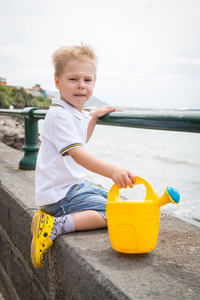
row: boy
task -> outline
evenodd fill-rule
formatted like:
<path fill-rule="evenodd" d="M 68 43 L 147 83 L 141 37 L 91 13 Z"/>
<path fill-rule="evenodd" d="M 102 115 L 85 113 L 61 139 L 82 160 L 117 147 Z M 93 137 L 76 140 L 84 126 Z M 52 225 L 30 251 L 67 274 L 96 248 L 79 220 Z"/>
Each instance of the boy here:
<path fill-rule="evenodd" d="M 117 184 L 119 188 L 132 187 L 135 181 L 135 175 L 128 171 L 117 167 L 101 160 L 86 151 L 85 147 L 93 132 L 98 118 L 110 112 L 114 112 L 116 108 L 107 106 L 100 108 L 93 112 L 89 118 L 83 111 L 83 107 L 85 103 L 92 95 L 96 79 L 97 59 L 92 49 L 85 44 L 80 46 L 62 47 L 55 52 L 52 57 L 55 70 L 54 78 L 56 87 L 60 93 L 60 99 L 53 99 L 50 108 L 47 112 L 43 127 L 42 138 L 42 142 L 39 150 L 36 168 L 36 204 L 42 209 L 35 214 L 33 218 L 31 227 L 33 238 L 31 246 L 31 256 L 33 264 L 38 269 L 42 267 L 44 263 L 44 256 L 50 246 L 58 235 L 75 231 L 103 228 L 107 227 L 106 216 L 106 204 L 107 192 L 94 186 L 90 183 L 86 183 L 85 169 L 89 170 L 112 179 Z"/>

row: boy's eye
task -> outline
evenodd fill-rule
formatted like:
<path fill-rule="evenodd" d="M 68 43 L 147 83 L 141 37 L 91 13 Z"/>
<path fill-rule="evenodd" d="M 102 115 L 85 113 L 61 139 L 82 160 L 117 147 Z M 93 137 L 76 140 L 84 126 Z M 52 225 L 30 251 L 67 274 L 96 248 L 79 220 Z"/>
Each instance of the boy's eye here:
<path fill-rule="evenodd" d="M 92 79 L 85 79 L 86 82 L 92 81 Z"/>
<path fill-rule="evenodd" d="M 75 81 L 77 79 L 75 78 L 70 78 L 71 81 Z"/>

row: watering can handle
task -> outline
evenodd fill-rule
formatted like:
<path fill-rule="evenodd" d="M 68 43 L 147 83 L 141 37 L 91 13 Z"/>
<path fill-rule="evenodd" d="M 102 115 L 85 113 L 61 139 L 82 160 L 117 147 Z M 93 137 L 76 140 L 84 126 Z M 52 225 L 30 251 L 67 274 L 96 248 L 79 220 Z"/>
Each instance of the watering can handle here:
<path fill-rule="evenodd" d="M 136 183 L 135 181 L 134 185 L 142 184 L 145 185 L 146 189 L 146 195 L 145 200 L 152 200 L 156 201 L 158 199 L 158 195 L 155 189 L 148 181 L 141 177 L 137 176 L 136 177 Z M 108 194 L 107 201 L 114 201 L 121 200 L 118 186 L 115 183 L 111 188 Z"/>
<path fill-rule="evenodd" d="M 145 185 L 146 189 L 146 195 L 145 200 L 157 200 L 158 196 L 158 195 L 155 189 L 148 181 L 141 177 L 137 176 L 136 177 L 136 181 L 134 185 L 142 184 Z"/>

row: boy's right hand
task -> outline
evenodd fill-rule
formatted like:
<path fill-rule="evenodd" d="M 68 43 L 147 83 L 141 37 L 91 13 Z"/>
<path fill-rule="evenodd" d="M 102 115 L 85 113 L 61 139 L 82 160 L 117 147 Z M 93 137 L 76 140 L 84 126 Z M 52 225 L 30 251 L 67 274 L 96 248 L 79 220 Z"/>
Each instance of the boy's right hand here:
<path fill-rule="evenodd" d="M 120 189 L 123 188 L 127 188 L 128 185 L 131 189 L 136 181 L 136 178 L 134 174 L 126 169 L 116 168 L 111 174 L 111 178 L 116 184 Z"/>

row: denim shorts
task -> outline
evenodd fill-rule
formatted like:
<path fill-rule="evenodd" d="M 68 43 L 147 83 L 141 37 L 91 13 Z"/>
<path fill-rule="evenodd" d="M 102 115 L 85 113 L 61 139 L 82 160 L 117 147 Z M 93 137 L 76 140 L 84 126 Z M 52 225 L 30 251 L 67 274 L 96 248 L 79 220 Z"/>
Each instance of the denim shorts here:
<path fill-rule="evenodd" d="M 49 205 L 41 206 L 41 209 L 54 216 L 57 217 L 64 215 L 70 214 L 87 210 L 96 210 L 106 221 L 106 205 L 108 192 L 102 189 L 97 187 L 91 183 L 83 183 L 77 184 L 72 186 L 69 190 L 65 197 L 56 203 L 51 204 Z"/>

